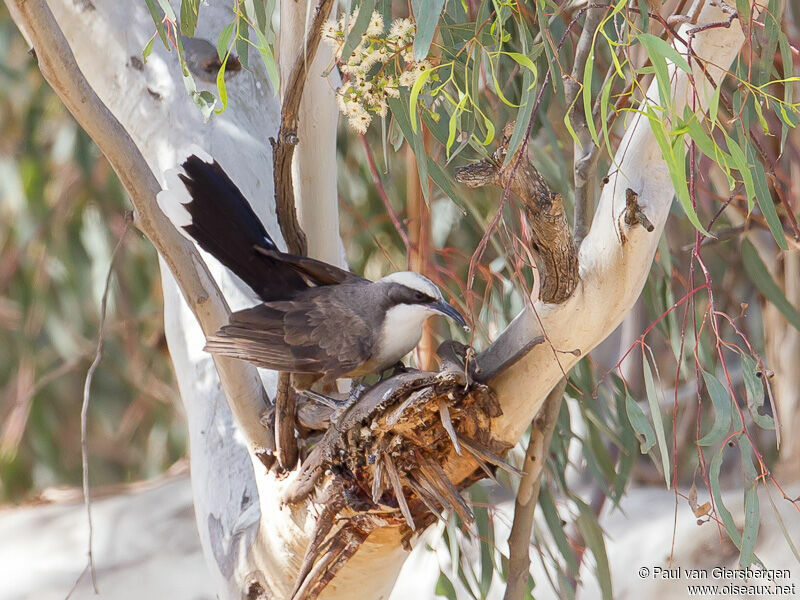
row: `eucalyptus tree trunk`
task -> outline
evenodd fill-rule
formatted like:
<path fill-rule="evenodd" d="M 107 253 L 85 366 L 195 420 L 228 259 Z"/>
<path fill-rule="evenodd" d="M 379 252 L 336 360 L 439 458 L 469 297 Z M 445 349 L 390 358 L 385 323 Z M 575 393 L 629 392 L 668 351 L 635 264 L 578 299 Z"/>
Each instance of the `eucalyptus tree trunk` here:
<path fill-rule="evenodd" d="M 345 485 L 325 462 L 333 455 L 372 451 L 381 458 L 380 442 L 368 435 L 347 446 L 331 429 L 304 463 L 288 474 L 271 469 L 272 430 L 259 422 L 270 406 L 257 384 L 255 369 L 234 361 L 213 361 L 202 351 L 205 336 L 224 320 L 225 311 L 255 303 L 254 294 L 210 257 L 177 238 L 155 206 L 153 175 L 163 185 L 163 171 L 176 165 L 186 147 L 194 142 L 216 158 L 245 194 L 275 240 L 281 240 L 275 212 L 270 138 L 277 134 L 281 107 L 263 72 L 239 71 L 227 79 L 228 109 L 205 124 L 184 91 L 177 57 L 157 44 L 146 65 L 139 58 L 154 28 L 144 2 L 49 0 L 54 22 L 44 0 L 6 0 L 15 18 L 34 46 L 43 74 L 108 157 L 133 199 L 139 225 L 161 252 L 167 337 L 188 420 L 196 518 L 202 545 L 220 597 L 289 599 L 299 581 L 310 597 L 318 590 L 323 598 L 386 598 L 416 536 L 408 526 L 416 520 L 418 532 L 433 519 L 420 503 L 427 492 L 417 488 L 417 500 L 407 505 L 403 493 L 420 476 L 449 495 L 442 503 L 465 511 L 457 492 L 475 480 L 480 460 L 493 460 L 485 445 L 501 452 L 516 442 L 563 373 L 613 331 L 640 295 L 674 196 L 669 174 L 646 119 L 637 114 L 631 120 L 579 254 L 575 252 L 559 198 L 552 194 L 526 159 L 511 187 L 526 204 L 532 221 L 554 237 L 539 240 L 544 256 L 542 286 L 545 299 L 526 308 L 492 346 L 477 357 L 479 384 L 466 391 L 459 370 L 383 384 L 356 413 L 389 437 L 394 434 L 390 411 L 379 399 L 392 398 L 405 384 L 418 386 L 408 401 L 418 410 L 419 421 L 411 423 L 421 435 L 468 426 L 484 443 L 471 446 L 474 453 L 400 445 L 393 459 L 384 458 L 399 509 L 385 518 L 345 506 L 351 528 L 334 531 L 340 555 L 309 563 L 307 552 L 332 527 Z M 331 260 L 342 257 L 335 227 L 335 112 L 327 82 L 319 82 L 321 58 L 311 68 L 299 122 L 313 129 L 299 129 L 294 174 L 298 213 L 307 237 L 321 244 L 309 247 L 314 255 Z M 728 28 L 712 28 L 695 36 L 692 49 L 706 62 L 712 79 L 719 82 L 745 39 L 737 20 Z M 202 9 L 197 37 L 210 41 L 205 51 L 213 58 L 218 34 L 231 20 L 228 2 L 211 0 Z M 283 63 L 296 57 L 307 3 L 285 2 L 281 14 L 287 28 L 280 53 Z M 516 175 L 482 165 L 471 171 L 470 184 L 505 183 Z M 686 73 L 673 70 L 672 104 L 680 115 L 690 95 Z M 725 20 L 724 13 L 707 1 L 700 10 L 696 25 Z M 628 189 L 636 193 L 635 208 L 655 226 L 649 231 L 626 213 Z M 701 103 L 712 94 L 700 67 L 693 63 Z M 260 376 L 269 398 L 275 397 L 276 374 L 262 371 Z M 364 430 L 355 417 L 346 432 Z M 197 75 L 199 88 L 213 89 L 213 82 L 203 83 Z M 85 76 L 90 88 L 72 85 Z M 362 486 L 377 488 L 365 473 Z M 70 48 L 83 75 L 70 61 Z M 658 98 L 655 84 L 648 95 Z"/>

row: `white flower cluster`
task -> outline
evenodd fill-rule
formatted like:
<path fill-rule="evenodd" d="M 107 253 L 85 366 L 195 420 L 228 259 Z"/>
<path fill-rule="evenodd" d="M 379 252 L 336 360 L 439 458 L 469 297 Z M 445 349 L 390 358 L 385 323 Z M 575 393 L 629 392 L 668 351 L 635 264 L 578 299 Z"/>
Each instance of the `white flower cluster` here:
<path fill-rule="evenodd" d="M 347 80 L 337 92 L 337 98 L 340 111 L 347 117 L 349 126 L 358 133 L 365 133 L 375 114 L 385 116 L 388 111 L 387 99 L 400 97 L 400 87 L 411 87 L 422 72 L 432 67 L 427 60 L 416 62 L 413 56 L 413 41 L 415 34 L 415 24 L 409 19 L 396 19 L 386 33 L 383 17 L 376 11 L 372 13 L 366 32 L 352 54 L 345 62 L 341 61 L 344 43 L 358 16 L 358 8 L 346 19 L 344 15 L 335 22 L 330 21 L 323 26 L 322 36 L 333 48 L 334 54 Z"/>

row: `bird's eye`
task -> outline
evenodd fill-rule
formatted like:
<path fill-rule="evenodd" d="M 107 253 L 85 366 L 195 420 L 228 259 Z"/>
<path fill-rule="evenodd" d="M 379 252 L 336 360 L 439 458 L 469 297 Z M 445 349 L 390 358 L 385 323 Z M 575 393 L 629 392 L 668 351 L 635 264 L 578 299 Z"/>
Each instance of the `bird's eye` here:
<path fill-rule="evenodd" d="M 428 300 L 428 296 L 422 292 L 418 291 L 416 291 L 414 295 L 415 300 L 419 302 L 424 302 Z"/>

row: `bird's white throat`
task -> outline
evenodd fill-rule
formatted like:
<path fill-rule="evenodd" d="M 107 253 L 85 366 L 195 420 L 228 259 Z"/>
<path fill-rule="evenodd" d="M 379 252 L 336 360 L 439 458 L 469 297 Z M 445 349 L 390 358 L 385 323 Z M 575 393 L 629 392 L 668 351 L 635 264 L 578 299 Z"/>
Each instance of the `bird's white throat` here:
<path fill-rule="evenodd" d="M 437 312 L 424 305 L 402 304 L 390 308 L 387 312 L 380 333 L 379 349 L 377 356 L 377 364 L 383 368 L 393 365 L 412 350 L 419 343 L 422 333 L 422 325 L 426 319 Z"/>

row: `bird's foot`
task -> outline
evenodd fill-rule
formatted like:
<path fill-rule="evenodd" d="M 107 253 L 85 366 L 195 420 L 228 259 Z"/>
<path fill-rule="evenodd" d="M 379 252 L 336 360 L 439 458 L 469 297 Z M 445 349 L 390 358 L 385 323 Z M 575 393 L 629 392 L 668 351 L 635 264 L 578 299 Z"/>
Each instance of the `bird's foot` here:
<path fill-rule="evenodd" d="M 364 383 L 364 377 L 356 379 L 352 379 L 351 386 L 348 396 L 348 401 L 353 401 L 358 399 L 369 387 Z"/>

